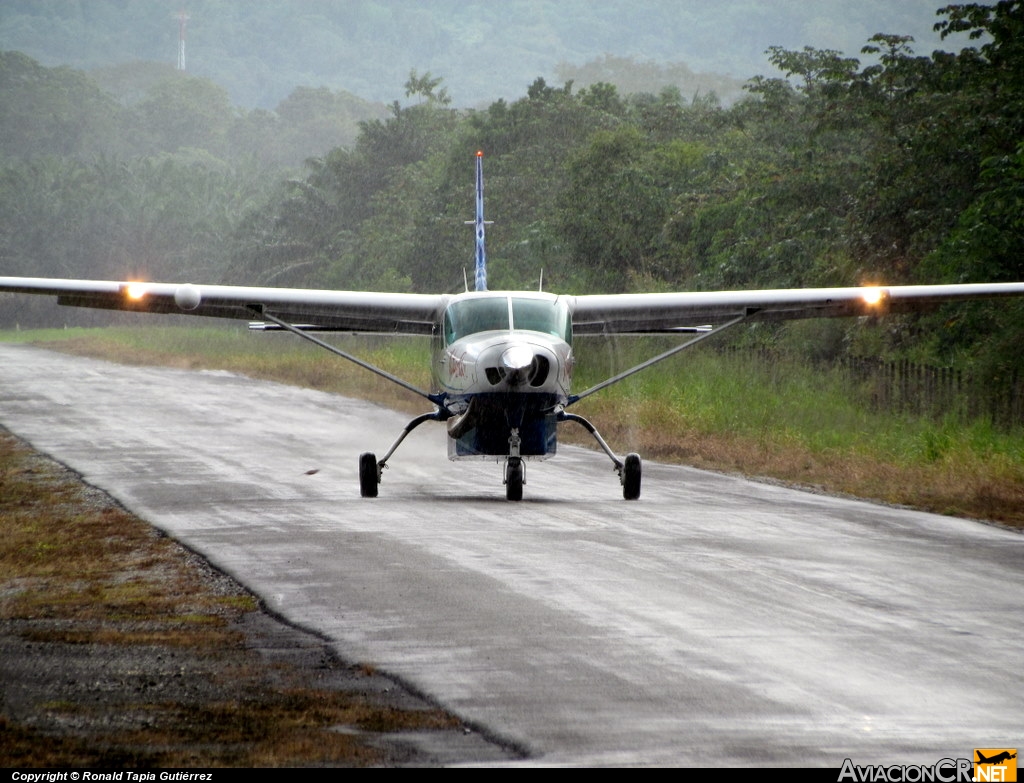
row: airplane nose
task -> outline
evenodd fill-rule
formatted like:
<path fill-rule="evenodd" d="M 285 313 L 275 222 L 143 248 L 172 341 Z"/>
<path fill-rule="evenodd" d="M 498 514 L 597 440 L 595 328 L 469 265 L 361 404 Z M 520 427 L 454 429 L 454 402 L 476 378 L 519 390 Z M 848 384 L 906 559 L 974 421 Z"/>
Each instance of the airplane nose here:
<path fill-rule="evenodd" d="M 510 374 L 522 371 L 530 367 L 534 359 L 534 351 L 525 346 L 517 345 L 509 348 L 502 353 L 501 358 L 502 365 Z"/>
<path fill-rule="evenodd" d="M 508 347 L 501 354 L 497 363 L 486 369 L 487 378 L 493 386 L 503 381 L 511 387 L 529 386 L 541 387 L 547 379 L 551 365 L 551 361 L 542 349 L 520 344 Z"/>

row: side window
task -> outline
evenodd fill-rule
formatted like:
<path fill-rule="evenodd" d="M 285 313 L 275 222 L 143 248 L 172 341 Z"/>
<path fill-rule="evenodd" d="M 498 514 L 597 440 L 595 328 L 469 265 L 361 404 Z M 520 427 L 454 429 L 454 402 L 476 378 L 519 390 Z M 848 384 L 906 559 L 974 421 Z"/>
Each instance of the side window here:
<path fill-rule="evenodd" d="M 445 344 L 447 345 L 452 343 L 457 339 L 456 336 L 453 314 L 453 307 L 449 307 L 444 314 L 444 324 L 443 322 Z"/>

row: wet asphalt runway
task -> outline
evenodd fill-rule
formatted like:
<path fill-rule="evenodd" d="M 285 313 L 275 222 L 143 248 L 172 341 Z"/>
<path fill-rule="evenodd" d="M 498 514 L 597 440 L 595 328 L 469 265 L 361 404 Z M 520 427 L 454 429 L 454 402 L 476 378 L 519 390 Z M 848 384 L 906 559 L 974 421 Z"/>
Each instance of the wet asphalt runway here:
<path fill-rule="evenodd" d="M 408 418 L 371 404 L 222 373 L 127 367 L 0 343 L 0 423 L 67 465 L 246 584 L 283 615 L 332 639 L 341 655 L 393 673 L 494 735 L 522 746 L 542 764 L 825 765 L 930 764 L 944 757 L 970 757 L 973 748 L 1024 745 L 1024 649 L 1024 535 L 972 522 L 816 495 L 680 467 L 646 463 L 642 499 L 625 503 L 608 460 L 600 453 L 564 447 L 552 462 L 528 464 L 524 502 L 505 502 L 498 463 L 449 463 L 441 424 L 426 424 L 411 435 L 392 459 L 377 500 L 359 498 L 356 464 L 360 451 L 384 452 Z"/>

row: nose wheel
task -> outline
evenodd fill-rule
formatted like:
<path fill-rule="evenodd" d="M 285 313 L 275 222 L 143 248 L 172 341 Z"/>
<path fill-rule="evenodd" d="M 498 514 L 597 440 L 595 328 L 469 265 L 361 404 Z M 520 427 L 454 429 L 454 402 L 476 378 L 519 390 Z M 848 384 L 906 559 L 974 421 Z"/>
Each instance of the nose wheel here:
<path fill-rule="evenodd" d="M 523 461 L 520 455 L 521 440 L 518 428 L 513 428 L 510 433 L 509 442 L 509 455 L 506 459 L 504 481 L 506 488 L 506 499 L 510 501 L 521 501 L 523 496 L 523 486 L 525 482 L 525 469 Z"/>
<path fill-rule="evenodd" d="M 525 473 L 524 464 L 521 458 L 517 457 L 511 457 L 506 461 L 505 472 L 506 499 L 510 501 L 518 501 L 522 500 L 523 494 L 523 486 L 525 482 Z"/>

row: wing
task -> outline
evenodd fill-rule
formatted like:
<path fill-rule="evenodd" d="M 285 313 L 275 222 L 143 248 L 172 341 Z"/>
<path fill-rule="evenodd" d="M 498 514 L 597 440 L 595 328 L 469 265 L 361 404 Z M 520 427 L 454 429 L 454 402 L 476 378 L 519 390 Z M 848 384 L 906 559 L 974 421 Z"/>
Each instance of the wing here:
<path fill-rule="evenodd" d="M 432 295 L 204 285 L 5 277 L 0 277 L 0 292 L 52 295 L 63 305 L 153 313 L 177 313 L 202 316 L 251 320 L 267 313 L 290 323 L 298 323 L 332 330 L 408 334 L 430 334 L 448 298 L 443 295 Z"/>
<path fill-rule="evenodd" d="M 673 332 L 707 324 L 717 324 L 743 317 L 753 320 L 770 320 L 875 315 L 923 310 L 944 303 L 964 300 L 1024 296 L 1024 283 L 950 285 L 758 290 L 746 291 L 597 295 L 570 297 L 575 335 L 595 334 Z"/>

